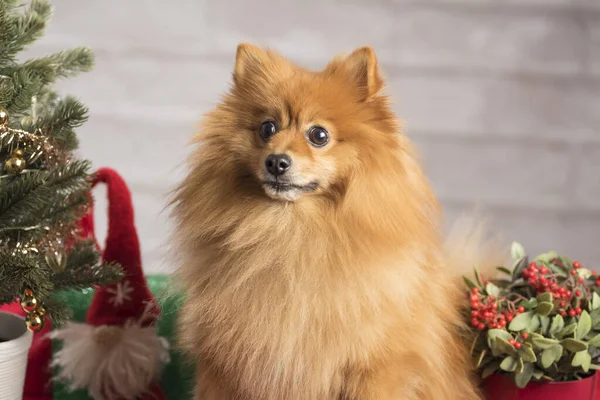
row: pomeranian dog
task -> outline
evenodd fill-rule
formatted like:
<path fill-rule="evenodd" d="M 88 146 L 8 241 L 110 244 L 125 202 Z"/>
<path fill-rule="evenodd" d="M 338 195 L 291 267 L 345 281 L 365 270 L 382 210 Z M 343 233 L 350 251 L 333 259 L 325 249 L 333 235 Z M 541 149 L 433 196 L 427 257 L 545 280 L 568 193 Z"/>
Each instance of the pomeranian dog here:
<path fill-rule="evenodd" d="M 181 343 L 197 363 L 196 400 L 465 400 L 479 399 L 461 315 L 461 304 L 467 301 L 455 278 L 477 260 L 468 259 L 478 245 L 457 239 L 449 252 L 439 232 L 440 209 L 407 137 L 402 132 L 386 97 L 382 95 L 383 81 L 373 49 L 367 46 L 330 62 L 322 71 L 314 72 L 296 65 L 274 52 L 246 44 L 238 45 L 231 90 L 205 118 L 195 140 L 197 146 L 190 160 L 189 173 L 174 196 L 175 238 L 180 262 L 179 279 L 187 296 L 179 320 Z"/>

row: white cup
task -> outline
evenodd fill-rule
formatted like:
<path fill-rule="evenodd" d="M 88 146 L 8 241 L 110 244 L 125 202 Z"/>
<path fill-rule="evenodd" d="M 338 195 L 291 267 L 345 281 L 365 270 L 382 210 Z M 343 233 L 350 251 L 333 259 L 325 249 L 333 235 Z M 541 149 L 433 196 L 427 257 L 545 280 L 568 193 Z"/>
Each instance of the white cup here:
<path fill-rule="evenodd" d="M 10 313 L 0 312 L 0 400 L 22 400 L 28 356 L 28 351 L 32 343 L 33 333 L 27 329 L 24 318 Z"/>

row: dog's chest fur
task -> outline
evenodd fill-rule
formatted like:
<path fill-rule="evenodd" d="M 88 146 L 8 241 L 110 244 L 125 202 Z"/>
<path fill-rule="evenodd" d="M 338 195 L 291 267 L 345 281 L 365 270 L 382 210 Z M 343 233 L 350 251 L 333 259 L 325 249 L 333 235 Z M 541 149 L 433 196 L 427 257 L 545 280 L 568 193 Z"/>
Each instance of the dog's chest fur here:
<path fill-rule="evenodd" d="M 223 374 L 238 390 L 252 390 L 255 397 L 268 399 L 287 398 L 325 399 L 339 395 L 344 378 L 345 369 L 356 363 L 365 363 L 379 351 L 390 331 L 386 315 L 395 314 L 415 283 L 408 276 L 400 277 L 397 259 L 389 268 L 370 268 L 365 261 L 360 264 L 349 249 L 335 247 L 328 238 L 314 232 L 311 236 L 287 238 L 291 246 L 275 245 L 268 240 L 244 248 L 223 250 L 222 244 L 208 244 L 196 253 L 194 260 L 202 276 L 184 315 L 193 314 L 197 319 L 194 330 L 187 329 L 187 335 L 195 335 L 198 346 L 195 350 L 216 373 Z M 385 259 L 379 258 L 373 262 L 384 263 Z"/>

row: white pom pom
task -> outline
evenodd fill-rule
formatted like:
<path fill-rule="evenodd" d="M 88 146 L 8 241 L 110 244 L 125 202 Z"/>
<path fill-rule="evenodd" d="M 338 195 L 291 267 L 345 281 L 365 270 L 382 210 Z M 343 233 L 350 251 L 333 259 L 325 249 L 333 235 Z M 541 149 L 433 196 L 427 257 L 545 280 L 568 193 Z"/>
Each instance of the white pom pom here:
<path fill-rule="evenodd" d="M 70 322 L 62 329 L 50 333 L 50 338 L 62 340 L 62 349 L 54 355 L 52 365 L 60 367 L 57 379 L 68 384 L 70 390 L 87 389 L 90 396 L 95 400 L 120 398 L 133 399 L 148 392 L 153 381 L 159 378 L 163 364 L 169 361 L 168 342 L 157 334 L 155 327 L 143 327 L 136 323 L 126 323 L 124 327 L 103 325 L 97 327 L 89 325 Z"/>

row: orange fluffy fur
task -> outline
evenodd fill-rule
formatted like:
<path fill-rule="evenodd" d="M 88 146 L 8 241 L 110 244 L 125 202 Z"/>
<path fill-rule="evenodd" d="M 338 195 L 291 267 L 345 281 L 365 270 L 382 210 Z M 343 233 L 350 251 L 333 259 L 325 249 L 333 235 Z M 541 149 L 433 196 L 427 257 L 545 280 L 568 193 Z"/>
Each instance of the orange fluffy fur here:
<path fill-rule="evenodd" d="M 456 283 L 462 250 L 453 248 L 450 256 L 438 231 L 440 209 L 407 137 L 402 134 L 386 97 L 380 94 L 383 83 L 373 51 L 366 47 L 332 61 L 323 71 L 313 72 L 298 66 L 271 51 L 244 44 L 238 48 L 232 89 L 207 117 L 195 139 L 197 147 L 190 162 L 189 174 L 178 189 L 174 201 L 177 249 L 180 259 L 179 279 L 187 296 L 179 320 L 181 343 L 198 363 L 195 398 L 199 400 L 446 400 L 479 399 L 461 326 L 460 305 L 465 296 Z M 265 185 L 265 158 L 272 153 L 287 153 L 293 162 L 290 172 L 294 184 L 317 183 L 309 190 L 278 191 Z M 326 129 L 331 137 L 327 146 L 315 147 L 308 142 L 306 134 L 315 124 Z M 265 143 L 258 134 L 262 122 L 275 120 L 279 131 Z M 465 247 L 477 245 L 458 240 Z"/>

